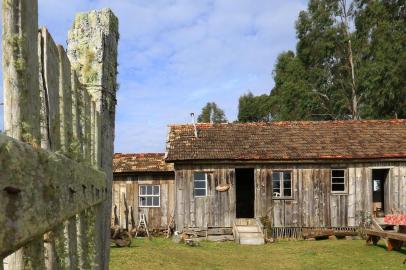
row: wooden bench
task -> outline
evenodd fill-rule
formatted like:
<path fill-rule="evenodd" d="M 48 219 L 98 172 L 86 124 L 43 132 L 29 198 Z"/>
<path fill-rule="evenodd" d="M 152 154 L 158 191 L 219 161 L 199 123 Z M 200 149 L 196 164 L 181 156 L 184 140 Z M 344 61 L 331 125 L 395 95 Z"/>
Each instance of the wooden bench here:
<path fill-rule="evenodd" d="M 393 231 L 382 231 L 367 229 L 365 232 L 367 236 L 367 240 L 366 241 L 367 245 L 372 244 L 377 245 L 378 242 L 381 238 L 385 240 L 385 243 L 388 251 L 396 250 L 399 251 L 405 242 L 406 244 L 406 234 Z"/>

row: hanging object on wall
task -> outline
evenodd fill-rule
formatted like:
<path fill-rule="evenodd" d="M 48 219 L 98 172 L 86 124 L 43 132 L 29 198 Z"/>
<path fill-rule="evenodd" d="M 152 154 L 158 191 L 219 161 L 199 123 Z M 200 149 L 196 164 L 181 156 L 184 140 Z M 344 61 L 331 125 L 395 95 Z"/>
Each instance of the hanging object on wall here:
<path fill-rule="evenodd" d="M 218 185 L 216 188 L 217 191 L 222 192 L 227 191 L 230 187 L 230 185 L 229 184 L 225 184 L 223 185 Z"/>

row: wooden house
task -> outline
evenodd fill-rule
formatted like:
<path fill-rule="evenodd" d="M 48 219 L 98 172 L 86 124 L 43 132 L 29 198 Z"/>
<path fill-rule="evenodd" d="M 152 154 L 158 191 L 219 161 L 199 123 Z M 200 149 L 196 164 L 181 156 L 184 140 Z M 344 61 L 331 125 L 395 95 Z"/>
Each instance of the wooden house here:
<path fill-rule="evenodd" d="M 174 174 L 173 165 L 164 162 L 164 154 L 158 153 L 149 153 L 145 154 L 115 154 L 113 161 L 113 214 L 112 221 L 119 224 L 121 227 L 130 229 L 134 226 L 138 225 L 140 215 L 145 214 L 149 229 L 166 229 L 174 213 Z M 126 209 L 128 212 L 128 226 L 126 219 Z"/>
<path fill-rule="evenodd" d="M 310 121 L 288 122 L 216 124 L 176 125 L 169 126 L 166 161 L 174 163 L 175 173 L 175 219 L 177 230 L 188 228 L 231 227 L 238 218 L 257 218 L 266 217 L 271 220 L 274 227 L 293 228 L 335 228 L 359 226 L 366 216 L 397 212 L 406 212 L 406 120 L 367 120 L 363 121 Z"/>

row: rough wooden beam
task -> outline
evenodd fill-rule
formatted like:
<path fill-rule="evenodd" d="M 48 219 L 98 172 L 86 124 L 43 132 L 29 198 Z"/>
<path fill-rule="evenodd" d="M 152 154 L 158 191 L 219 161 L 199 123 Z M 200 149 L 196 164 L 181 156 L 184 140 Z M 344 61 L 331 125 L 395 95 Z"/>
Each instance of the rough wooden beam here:
<path fill-rule="evenodd" d="M 84 210 L 105 200 L 107 196 L 105 174 L 102 172 L 78 163 L 63 156 L 40 149 L 36 149 L 29 145 L 0 134 L 0 212 L 4 213 L 0 217 L 0 257 L 5 256 L 32 240 L 51 230 L 55 227 Z"/>
<path fill-rule="evenodd" d="M 96 160 L 100 159 L 98 165 L 106 174 L 108 192 L 108 199 L 101 205 L 102 209 L 96 210 L 98 217 L 104 219 L 96 222 L 96 231 L 99 235 L 102 247 L 96 247 L 96 262 L 99 262 L 95 269 L 108 269 L 109 250 L 110 240 L 111 204 L 112 168 L 112 157 L 114 150 L 114 128 L 117 82 L 117 48 L 119 35 L 118 30 L 118 20 L 111 10 L 107 9 L 97 11 L 93 11 L 88 13 L 78 14 L 69 35 L 68 42 L 68 55 L 73 67 L 77 71 L 80 81 L 87 89 L 96 103 L 96 110 L 100 115 L 100 136 L 97 140 L 98 145 L 102 145 L 104 147 L 96 152 L 97 157 Z"/>

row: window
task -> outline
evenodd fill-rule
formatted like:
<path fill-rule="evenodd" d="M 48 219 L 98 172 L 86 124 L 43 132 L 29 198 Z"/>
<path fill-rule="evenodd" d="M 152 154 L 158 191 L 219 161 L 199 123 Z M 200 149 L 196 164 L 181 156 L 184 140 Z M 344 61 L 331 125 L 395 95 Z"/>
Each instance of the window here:
<path fill-rule="evenodd" d="M 332 170 L 331 171 L 331 189 L 332 193 L 342 193 L 346 191 L 345 174 L 345 170 L 341 169 L 334 169 Z"/>
<path fill-rule="evenodd" d="M 158 185 L 140 185 L 139 188 L 139 206 L 142 207 L 160 207 L 160 186 Z"/>
<path fill-rule="evenodd" d="M 283 171 L 279 171 L 281 172 L 273 172 L 272 175 L 272 197 L 275 198 L 292 198 L 292 181 L 291 172 Z"/>
<path fill-rule="evenodd" d="M 195 172 L 194 175 L 194 196 L 197 197 L 203 197 L 207 195 L 207 173 L 199 172 Z"/>

